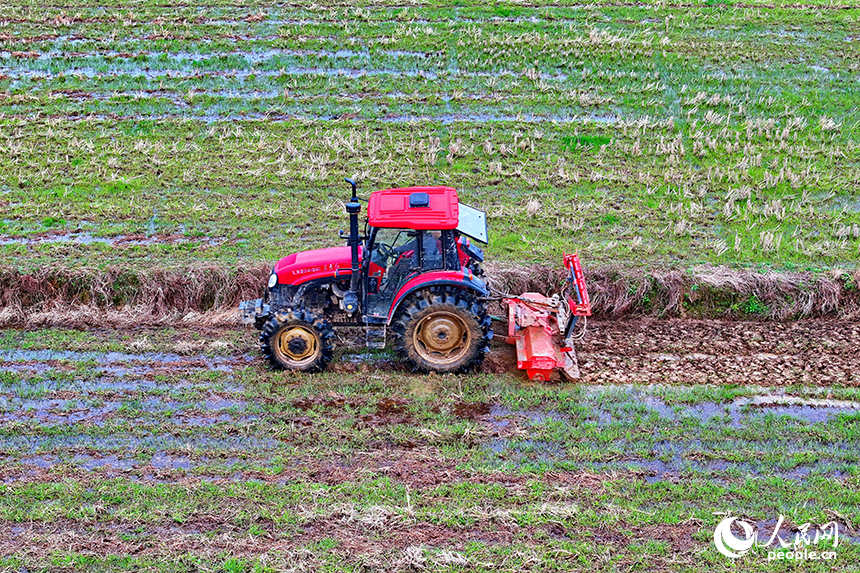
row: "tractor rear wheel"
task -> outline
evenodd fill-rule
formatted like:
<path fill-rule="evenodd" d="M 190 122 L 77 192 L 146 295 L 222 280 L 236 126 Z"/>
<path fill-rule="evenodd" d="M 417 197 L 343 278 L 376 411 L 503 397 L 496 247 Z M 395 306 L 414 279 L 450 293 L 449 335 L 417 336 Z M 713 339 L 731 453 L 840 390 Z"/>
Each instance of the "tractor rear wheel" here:
<path fill-rule="evenodd" d="M 444 373 L 469 371 L 481 364 L 492 336 L 490 321 L 483 304 L 469 291 L 450 288 L 436 288 L 422 291 L 410 296 L 399 308 L 392 323 L 393 336 L 396 350 L 419 371 Z"/>
<path fill-rule="evenodd" d="M 329 322 L 304 309 L 287 309 L 276 313 L 263 327 L 260 337 L 260 344 L 263 355 L 274 368 L 306 372 L 315 372 L 324 370 L 332 356 L 332 340 L 334 332 Z"/>

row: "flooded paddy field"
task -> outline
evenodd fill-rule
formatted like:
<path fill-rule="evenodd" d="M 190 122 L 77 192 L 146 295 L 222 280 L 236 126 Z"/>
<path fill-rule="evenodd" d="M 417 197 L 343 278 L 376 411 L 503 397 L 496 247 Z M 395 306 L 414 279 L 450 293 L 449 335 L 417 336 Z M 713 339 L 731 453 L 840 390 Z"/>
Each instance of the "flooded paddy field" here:
<path fill-rule="evenodd" d="M 254 333 L 243 329 L 5 330 L 0 334 L 0 523 L 6 559 L 17 559 L 25 536 L 28 549 L 57 559 L 57 538 L 66 539 L 73 551 L 102 564 L 137 542 L 143 548 L 136 564 L 151 566 L 166 554 L 156 539 L 206 555 L 216 563 L 271 561 L 280 565 L 330 562 L 358 543 L 367 558 L 401 559 L 420 550 L 426 560 L 449 554 L 462 561 L 492 559 L 504 545 L 538 556 L 547 548 L 598 555 L 608 549 L 619 557 L 655 534 L 677 558 L 688 559 L 708 543 L 713 511 L 730 510 L 767 519 L 804 498 L 804 513 L 781 526 L 786 537 L 805 520 L 837 515 L 846 537 L 839 556 L 855 560 L 860 548 L 850 541 L 858 510 L 855 498 L 860 464 L 860 379 L 854 378 L 858 359 L 849 353 L 859 333 L 820 321 L 799 322 L 809 331 L 828 330 L 830 339 L 804 344 L 786 327 L 770 323 L 666 322 L 594 320 L 579 353 L 584 380 L 575 384 L 533 384 L 503 363 L 514 358 L 508 345 L 495 344 L 482 372 L 462 376 L 412 375 L 387 351 L 366 352 L 344 335 L 329 373 L 306 375 L 268 371 L 255 351 Z M 648 357 L 673 354 L 672 363 L 695 364 L 717 344 L 735 362 L 733 378 L 653 382 Z M 818 352 L 829 365 L 832 379 L 811 385 L 802 371 L 770 369 L 775 354 L 800 358 Z M 768 380 L 744 383 L 736 378 L 765 370 Z M 626 532 L 607 544 L 605 536 L 620 529 Z M 716 328 L 724 338 L 702 336 Z M 317 550 L 323 538 L 332 548 Z"/>
<path fill-rule="evenodd" d="M 234 268 L 314 244 L 331 247 L 337 240 L 327 221 L 308 220 L 307 212 L 340 210 L 338 184 L 352 174 L 368 189 L 390 185 L 436 183 L 456 186 L 466 201 L 488 212 L 488 259 L 545 264 L 575 245 L 585 261 L 609 265 L 645 260 L 660 266 L 675 264 L 766 265 L 779 260 L 795 269 L 854 268 L 860 247 L 860 215 L 856 193 L 856 129 L 858 50 L 855 7 L 817 0 L 800 9 L 756 0 L 736 9 L 703 0 L 684 7 L 656 3 L 484 6 L 470 1 L 454 7 L 377 3 L 359 7 L 328 3 L 303 6 L 194 4 L 166 8 L 149 2 L 113 8 L 83 0 L 66 9 L 17 0 L 0 8 L 0 167 L 6 178 L 0 190 L 0 253 L 30 268 L 49 268 L 57 259 L 78 267 L 95 260 L 144 266 L 153 258 L 189 264 L 202 261 Z"/>

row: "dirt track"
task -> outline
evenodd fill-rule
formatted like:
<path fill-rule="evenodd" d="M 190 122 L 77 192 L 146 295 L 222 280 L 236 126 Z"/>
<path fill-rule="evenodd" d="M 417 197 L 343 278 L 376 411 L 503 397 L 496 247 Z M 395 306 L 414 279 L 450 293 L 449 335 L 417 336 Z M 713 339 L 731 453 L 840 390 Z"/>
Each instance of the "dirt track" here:
<path fill-rule="evenodd" d="M 807 320 L 788 322 L 749 322 L 706 320 L 668 320 L 638 319 L 636 320 L 590 321 L 585 338 L 576 345 L 584 383 L 697 383 L 783 385 L 800 383 L 818 385 L 860 385 L 860 322 L 832 320 Z"/>

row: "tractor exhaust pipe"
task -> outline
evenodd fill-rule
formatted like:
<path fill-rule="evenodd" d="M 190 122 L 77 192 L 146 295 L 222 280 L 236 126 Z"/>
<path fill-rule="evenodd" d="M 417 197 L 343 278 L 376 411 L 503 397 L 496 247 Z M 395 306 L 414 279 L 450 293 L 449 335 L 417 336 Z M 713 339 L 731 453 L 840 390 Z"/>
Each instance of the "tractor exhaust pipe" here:
<path fill-rule="evenodd" d="M 358 226 L 358 217 L 361 207 L 356 192 L 357 184 L 352 180 L 347 178 L 345 179 L 352 187 L 352 196 L 349 203 L 347 203 L 346 208 L 350 218 L 350 231 L 348 240 L 348 244 L 351 248 L 351 277 L 349 289 L 343 299 L 343 310 L 352 316 L 358 309 L 359 305 L 358 290 L 359 292 L 360 267 L 358 249 L 360 241 Z"/>

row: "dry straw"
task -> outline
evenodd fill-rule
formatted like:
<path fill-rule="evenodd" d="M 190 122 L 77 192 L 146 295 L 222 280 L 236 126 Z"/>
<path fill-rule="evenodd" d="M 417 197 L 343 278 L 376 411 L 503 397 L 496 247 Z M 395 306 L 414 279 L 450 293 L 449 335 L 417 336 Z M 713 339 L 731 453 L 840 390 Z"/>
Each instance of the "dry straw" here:
<path fill-rule="evenodd" d="M 121 269 L 48 269 L 27 273 L 7 268 L 0 271 L 0 326 L 126 326 L 179 323 L 218 326 L 238 323 L 237 305 L 240 301 L 260 297 L 269 271 L 267 266 L 228 270 L 214 265 L 181 270 L 155 269 L 132 271 Z M 585 269 L 595 316 L 615 317 L 631 316 L 749 318 L 782 320 L 811 317 L 860 318 L 860 272 L 834 271 L 819 274 L 759 272 L 718 267 L 699 267 L 689 271 L 632 269 L 608 266 Z M 560 291 L 565 275 L 562 266 L 494 264 L 487 265 L 489 281 L 494 290 L 510 293 L 537 292 L 550 294 Z"/>

